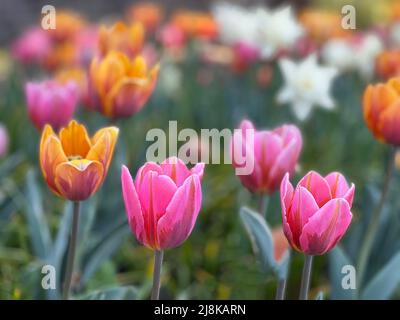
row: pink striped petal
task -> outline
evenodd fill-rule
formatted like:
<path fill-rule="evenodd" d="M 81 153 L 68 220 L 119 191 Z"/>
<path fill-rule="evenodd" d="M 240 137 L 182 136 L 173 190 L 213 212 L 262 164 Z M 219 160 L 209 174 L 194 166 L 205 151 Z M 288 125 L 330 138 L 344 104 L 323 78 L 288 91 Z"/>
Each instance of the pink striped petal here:
<path fill-rule="evenodd" d="M 349 203 L 350 207 L 352 206 L 352 202 L 353 202 L 355 188 L 353 183 L 350 188 L 346 180 L 343 175 L 338 172 L 332 172 L 325 177 L 325 179 L 329 185 L 331 190 L 332 198 L 345 198 Z"/>
<path fill-rule="evenodd" d="M 175 182 L 178 187 L 181 186 L 186 179 L 188 177 L 192 174 L 183 161 L 176 157 L 170 157 L 162 162 L 160 165 L 164 174 L 168 176 Z"/>
<path fill-rule="evenodd" d="M 201 189 L 200 180 L 197 175 L 193 175 L 184 181 L 182 186 L 179 187 L 167 208 L 166 213 L 158 222 L 158 233 L 159 247 L 163 249 L 177 247 L 185 241 L 191 233 L 200 210 L 202 194 Z"/>
<path fill-rule="evenodd" d="M 139 190 L 141 184 L 145 175 L 150 171 L 153 171 L 159 173 L 157 174 L 162 174 L 162 170 L 159 165 L 154 162 L 146 162 L 138 171 L 134 182 L 137 190 Z"/>
<path fill-rule="evenodd" d="M 310 171 L 299 181 L 298 186 L 303 186 L 309 191 L 310 191 L 319 207 L 321 208 L 327 202 L 332 199 L 330 188 L 326 180 L 320 175 L 314 171 Z"/>
<path fill-rule="evenodd" d="M 144 225 L 143 215 L 140 202 L 133 181 L 131 174 L 126 166 L 122 166 L 121 176 L 122 190 L 124 202 L 128 219 L 129 224 L 138 241 L 143 244 L 145 242 Z"/>
<path fill-rule="evenodd" d="M 280 190 L 280 195 L 282 212 L 282 216 L 283 230 L 288 241 L 291 245 L 292 246 L 294 246 L 293 237 L 290 227 L 288 223 L 287 218 L 288 209 L 290 208 L 292 199 L 293 197 L 294 190 L 289 180 L 289 174 L 286 174 L 283 179 L 281 183 Z"/>
<path fill-rule="evenodd" d="M 320 255 L 325 253 L 331 249 L 344 235 L 352 219 L 352 214 L 348 202 L 342 198 L 332 199 L 327 203 L 312 216 L 304 227 L 300 239 L 301 251 L 302 251 L 310 255 Z"/>

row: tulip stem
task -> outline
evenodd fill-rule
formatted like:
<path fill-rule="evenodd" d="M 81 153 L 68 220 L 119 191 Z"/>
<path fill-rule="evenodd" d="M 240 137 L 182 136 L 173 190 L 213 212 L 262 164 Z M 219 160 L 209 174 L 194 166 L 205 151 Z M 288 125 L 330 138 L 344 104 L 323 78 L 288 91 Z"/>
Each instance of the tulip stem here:
<path fill-rule="evenodd" d="M 366 267 L 374 241 L 377 232 L 379 228 L 379 224 L 384 205 L 386 201 L 391 181 L 392 180 L 395 163 L 396 148 L 391 148 L 390 156 L 382 192 L 378 205 L 372 215 L 366 232 L 362 247 L 361 246 L 358 262 L 357 275 L 358 273 L 357 282 L 359 284 L 361 284 L 365 275 Z"/>
<path fill-rule="evenodd" d="M 155 250 L 154 257 L 154 262 L 153 281 L 153 285 L 151 297 L 151 300 L 159 300 L 160 285 L 161 275 L 161 270 L 163 258 L 163 251 L 161 250 Z"/>
<path fill-rule="evenodd" d="M 78 231 L 78 224 L 80 208 L 80 202 L 77 201 L 73 203 L 73 213 L 72 228 L 71 232 L 68 252 L 67 261 L 66 271 L 64 281 L 63 293 L 62 296 L 64 300 L 68 300 L 72 277 L 75 257 L 76 247 L 76 243 Z"/>
<path fill-rule="evenodd" d="M 269 198 L 268 195 L 262 194 L 260 194 L 259 201 L 259 212 L 262 217 L 266 218 L 267 214 L 267 210 L 269 202 Z"/>
<path fill-rule="evenodd" d="M 311 274 L 312 268 L 313 256 L 311 255 L 305 255 L 305 260 L 302 275 L 301 286 L 299 299 L 302 300 L 308 300 L 308 295 L 310 283 Z"/>
<path fill-rule="evenodd" d="M 278 284 L 276 294 L 276 299 L 274 300 L 284 300 L 285 296 L 286 283 L 286 279 L 278 279 Z"/>

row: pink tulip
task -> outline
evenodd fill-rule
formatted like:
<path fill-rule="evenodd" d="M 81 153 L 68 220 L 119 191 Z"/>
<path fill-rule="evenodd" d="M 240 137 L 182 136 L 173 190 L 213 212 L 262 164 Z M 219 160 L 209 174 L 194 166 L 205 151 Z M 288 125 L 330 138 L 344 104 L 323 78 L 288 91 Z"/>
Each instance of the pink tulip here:
<path fill-rule="evenodd" d="M 283 224 L 284 232 L 291 246 L 295 249 L 309 255 L 321 255 L 332 249 L 344 235 L 352 219 L 351 208 L 354 196 L 355 188 L 354 183 L 349 186 L 343 175 L 337 172 L 333 172 L 325 177 L 320 176 L 317 172 L 311 171 L 301 179 L 295 189 L 293 187 L 289 181 L 289 176 L 287 173 L 281 183 L 281 200 Z"/>
<path fill-rule="evenodd" d="M 33 28 L 28 30 L 18 38 L 12 46 L 12 53 L 14 57 L 19 61 L 25 64 L 32 63 L 42 63 L 43 61 L 50 51 L 52 46 L 51 41 L 47 32 L 40 28 Z"/>
<path fill-rule="evenodd" d="M 123 165 L 121 177 L 123 195 L 129 223 L 132 231 L 140 243 L 154 250 L 161 250 L 179 246 L 186 240 L 192 231 L 201 206 L 202 194 L 200 182 L 202 178 L 204 169 L 204 163 L 200 163 L 189 170 L 181 160 L 173 157 L 166 160 L 159 165 L 150 161 L 140 168 L 134 182 L 128 169 Z"/>
<path fill-rule="evenodd" d="M 187 40 L 184 31 L 180 28 L 172 24 L 168 24 L 168 25 L 163 26 L 159 32 L 158 37 L 158 39 L 164 47 L 169 48 L 183 48 Z"/>
<path fill-rule="evenodd" d="M 233 165 L 236 169 L 241 167 L 235 159 L 235 149 L 241 150 L 244 157 L 254 160 L 254 169 L 249 175 L 239 175 L 242 184 L 252 192 L 266 193 L 270 194 L 277 190 L 286 172 L 292 173 L 297 163 L 302 147 L 302 138 L 299 129 L 293 125 L 286 125 L 276 128 L 271 131 L 256 131 L 252 123 L 247 120 L 243 120 L 240 125 L 240 132 L 235 132 L 231 146 L 233 162 Z M 254 129 L 254 148 L 249 147 L 249 143 L 246 139 L 246 130 Z M 241 140 L 238 135 L 243 135 Z M 247 151 L 251 154 L 246 155 Z"/>
<path fill-rule="evenodd" d="M 1 123 L 0 126 L 0 157 L 2 157 L 6 155 L 8 151 L 8 147 L 9 141 L 7 130 Z"/>
<path fill-rule="evenodd" d="M 75 82 L 71 81 L 65 84 L 60 84 L 51 80 L 47 80 L 45 81 L 36 83 L 32 82 L 28 82 L 25 87 L 25 91 L 29 116 L 34 125 L 40 130 L 47 124 L 49 124 L 56 130 L 67 125 L 72 118 L 80 96 L 79 89 Z"/>

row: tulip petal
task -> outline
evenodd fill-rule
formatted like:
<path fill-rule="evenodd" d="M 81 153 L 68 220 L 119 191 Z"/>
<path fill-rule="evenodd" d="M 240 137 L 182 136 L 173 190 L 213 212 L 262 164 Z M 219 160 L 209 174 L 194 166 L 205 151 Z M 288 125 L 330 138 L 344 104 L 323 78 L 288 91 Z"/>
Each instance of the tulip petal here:
<path fill-rule="evenodd" d="M 63 149 L 67 157 L 73 157 L 80 156 L 81 158 L 85 158 L 89 151 L 91 146 L 91 143 L 85 127 L 85 126 L 79 124 L 73 119 L 66 128 L 62 128 L 59 134 Z"/>
<path fill-rule="evenodd" d="M 353 200 L 355 188 L 353 184 L 352 184 L 350 188 L 346 180 L 343 175 L 338 172 L 333 172 L 329 174 L 328 174 L 325 178 L 331 190 L 332 198 L 345 198 L 348 202 L 351 208 Z"/>
<path fill-rule="evenodd" d="M 200 180 L 203 178 L 204 173 L 205 163 L 201 163 L 203 162 L 199 163 L 198 163 L 190 170 L 191 174 L 197 174 L 199 176 Z"/>
<path fill-rule="evenodd" d="M 144 244 L 145 239 L 144 226 L 144 221 L 140 201 L 133 183 L 132 177 L 127 167 L 123 166 L 122 168 L 121 175 L 122 190 L 125 206 L 130 227 L 133 232 L 140 243 Z"/>
<path fill-rule="evenodd" d="M 161 174 L 163 173 L 161 167 L 157 164 L 154 162 L 147 162 L 141 167 L 140 167 L 138 171 L 135 179 L 134 182 L 136 190 L 140 190 L 143 179 L 148 172 L 151 171 L 158 172 L 156 173 Z"/>
<path fill-rule="evenodd" d="M 309 220 L 319 209 L 319 208 L 312 194 L 304 187 L 298 185 L 295 189 L 291 205 L 287 212 L 287 223 L 289 224 L 293 237 L 293 241 L 295 245 L 295 248 L 299 249 L 301 247 L 299 240 L 302 230 L 304 226 Z"/>
<path fill-rule="evenodd" d="M 397 101 L 389 106 L 382 112 L 378 123 L 378 127 L 385 141 L 396 146 L 400 146 L 400 129 L 399 131 L 400 123 L 400 99 L 397 99 Z"/>
<path fill-rule="evenodd" d="M 304 227 L 300 238 L 301 250 L 310 255 L 320 255 L 325 253 L 335 246 L 336 244 L 342 237 L 346 231 L 352 219 L 352 214 L 348 202 L 342 198 L 332 199 L 327 203 L 312 216 Z"/>
<path fill-rule="evenodd" d="M 107 172 L 113 155 L 114 150 L 117 140 L 119 132 L 119 129 L 115 127 L 104 128 L 99 130 L 94 136 L 92 140 L 93 145 L 85 158 L 89 160 L 94 160 L 98 161 L 103 164 L 104 170 L 104 176 Z"/>
<path fill-rule="evenodd" d="M 326 180 L 320 175 L 314 171 L 310 171 L 299 181 L 298 186 L 302 186 L 306 188 L 313 196 L 318 206 L 321 207 L 326 203 L 332 198 L 330 188 Z"/>
<path fill-rule="evenodd" d="M 289 174 L 287 173 L 284 177 L 281 183 L 280 192 L 281 203 L 282 213 L 282 218 L 283 230 L 289 242 L 292 246 L 294 246 L 293 237 L 290 227 L 288 223 L 287 218 L 288 209 L 290 209 L 291 203 L 293 197 L 294 189 L 289 180 Z"/>
<path fill-rule="evenodd" d="M 199 176 L 193 175 L 186 179 L 182 186 L 179 187 L 172 199 L 166 210 L 166 214 L 160 218 L 157 229 L 160 248 L 170 248 L 177 247 L 185 241 L 191 233 L 200 210 L 202 194 Z"/>
<path fill-rule="evenodd" d="M 84 201 L 96 192 L 103 180 L 103 166 L 99 161 L 79 160 L 72 160 L 74 161 L 65 162 L 58 165 L 56 169 L 56 174 L 55 183 L 60 193 L 66 198 L 72 201 Z"/>
<path fill-rule="evenodd" d="M 182 160 L 176 157 L 170 157 L 162 162 L 160 165 L 164 174 L 168 176 L 175 182 L 178 187 L 182 185 L 185 180 L 191 175 L 191 171 L 190 171 Z"/>
<path fill-rule="evenodd" d="M 55 183 L 56 171 L 57 166 L 68 161 L 68 160 L 62 148 L 60 140 L 55 136 L 50 126 L 47 125 L 43 131 L 40 146 L 40 163 L 43 174 L 46 181 L 51 190 L 58 195 L 61 196 L 61 195 Z"/>

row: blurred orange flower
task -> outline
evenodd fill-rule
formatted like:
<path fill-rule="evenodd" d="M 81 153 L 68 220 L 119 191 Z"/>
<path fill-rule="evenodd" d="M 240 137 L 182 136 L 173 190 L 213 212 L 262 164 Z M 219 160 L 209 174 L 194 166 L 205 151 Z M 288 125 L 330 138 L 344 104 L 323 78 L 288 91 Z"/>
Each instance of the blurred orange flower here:
<path fill-rule="evenodd" d="M 72 120 L 66 128 L 62 128 L 57 136 L 50 125 L 46 125 L 43 130 L 40 145 L 40 163 L 43 175 L 48 185 L 53 192 L 59 196 L 74 201 L 82 201 L 88 198 L 96 192 L 103 182 L 106 176 L 113 154 L 115 145 L 118 137 L 119 129 L 115 127 L 111 127 L 100 129 L 90 140 L 85 127 Z"/>
<path fill-rule="evenodd" d="M 277 227 L 272 230 L 272 235 L 274 246 L 274 258 L 278 263 L 282 259 L 289 248 L 289 244 L 283 231 L 283 227 Z"/>
<path fill-rule="evenodd" d="M 400 76 L 400 52 L 399 48 L 394 50 L 390 50 L 382 52 L 377 58 L 376 63 L 376 68 L 378 75 L 385 79 L 388 79 L 393 77 Z"/>
<path fill-rule="evenodd" d="M 69 67 L 71 68 L 66 68 L 58 70 L 55 74 L 55 79 L 58 83 L 65 84 L 71 81 L 75 82 L 79 89 L 81 99 L 82 98 L 86 95 L 87 89 L 87 75 L 86 71 L 82 68 L 78 67 Z"/>
<path fill-rule="evenodd" d="M 108 28 L 104 26 L 101 27 L 99 33 L 99 50 L 101 55 L 105 55 L 112 50 L 122 51 L 123 52 L 131 57 L 135 56 L 137 54 L 142 50 L 145 37 L 145 31 L 143 25 L 139 22 L 134 23 L 129 26 L 122 22 L 116 22 L 112 27 Z"/>
<path fill-rule="evenodd" d="M 218 30 L 216 22 L 210 14 L 202 12 L 197 11 L 183 10 L 179 10 L 172 18 L 172 24 L 184 31 L 187 36 L 204 39 L 213 39 L 217 36 Z"/>
<path fill-rule="evenodd" d="M 49 70 L 55 70 L 60 68 L 69 67 L 77 64 L 77 48 L 73 43 L 69 42 L 64 42 L 54 46 L 48 53 L 48 54 L 44 60 L 44 66 Z"/>
<path fill-rule="evenodd" d="M 146 30 L 150 32 L 155 30 L 162 20 L 164 15 L 164 11 L 162 7 L 155 3 L 149 2 L 142 2 L 132 6 L 128 11 L 128 20 L 142 23 Z"/>
<path fill-rule="evenodd" d="M 147 101 L 154 89 L 158 76 L 159 68 L 158 64 L 149 70 L 146 62 L 143 56 L 138 56 L 133 59 L 128 58 L 125 54 L 115 51 L 111 51 L 103 58 L 97 57 L 93 59 L 90 67 L 89 94 L 95 98 L 91 101 L 98 101 L 98 103 L 89 107 L 96 110 L 109 117 L 116 118 L 129 116 L 139 111 Z"/>
<path fill-rule="evenodd" d="M 400 145 L 400 78 L 392 78 L 386 83 L 380 83 L 376 85 L 369 85 L 364 92 L 363 101 L 363 110 L 364 118 L 368 127 L 377 139 L 383 142 L 397 146 Z"/>
<path fill-rule="evenodd" d="M 62 11 L 57 11 L 56 20 L 56 28 L 48 30 L 51 37 L 57 41 L 63 41 L 72 40 L 87 24 L 86 20 L 82 16 L 75 12 L 66 10 Z"/>
<path fill-rule="evenodd" d="M 305 9 L 300 13 L 299 18 L 300 23 L 304 26 L 310 36 L 316 41 L 320 43 L 333 38 L 343 38 L 351 35 L 352 32 L 350 30 L 342 28 L 342 16 L 338 13 L 330 11 L 321 10 L 315 9 Z"/>

